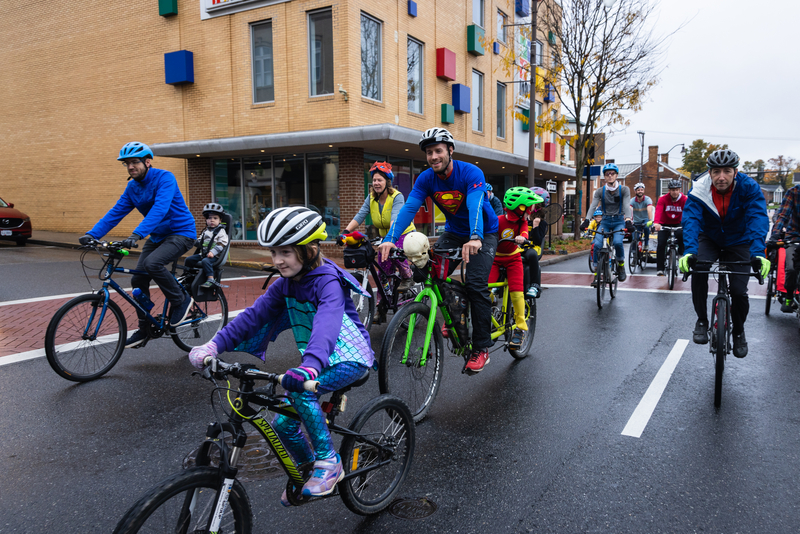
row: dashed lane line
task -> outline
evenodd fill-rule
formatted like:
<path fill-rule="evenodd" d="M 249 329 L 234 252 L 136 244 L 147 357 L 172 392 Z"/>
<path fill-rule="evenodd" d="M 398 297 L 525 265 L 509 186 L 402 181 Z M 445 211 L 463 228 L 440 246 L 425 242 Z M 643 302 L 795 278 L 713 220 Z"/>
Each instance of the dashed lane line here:
<path fill-rule="evenodd" d="M 676 367 L 689 343 L 688 339 L 678 339 L 642 398 L 622 432 L 623 435 L 639 438 L 643 432 L 651 417 Z"/>

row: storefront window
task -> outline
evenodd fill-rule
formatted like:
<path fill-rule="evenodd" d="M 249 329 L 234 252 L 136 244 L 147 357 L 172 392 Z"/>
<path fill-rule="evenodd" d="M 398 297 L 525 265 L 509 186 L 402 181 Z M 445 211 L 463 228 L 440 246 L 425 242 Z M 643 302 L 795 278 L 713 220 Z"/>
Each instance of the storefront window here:
<path fill-rule="evenodd" d="M 339 235 L 341 226 L 340 219 L 339 192 L 338 154 L 309 154 L 307 158 L 309 189 L 309 207 L 321 214 L 326 225 L 329 240 L 333 240 Z"/>
<path fill-rule="evenodd" d="M 239 159 L 214 160 L 214 200 L 222 206 L 233 217 L 233 228 L 229 229 L 232 240 L 240 240 L 244 239 L 242 219 L 241 186 L 241 163 Z M 208 199 L 204 202 L 209 202 L 213 199 Z"/>
<path fill-rule="evenodd" d="M 302 155 L 296 156 L 277 156 L 273 158 L 274 165 L 275 187 L 275 208 L 293 205 L 305 205 L 305 184 L 304 159 Z"/>
<path fill-rule="evenodd" d="M 402 193 L 405 199 L 407 199 L 412 187 L 411 164 L 411 160 L 406 159 L 390 158 L 389 161 L 393 168 L 394 179 L 393 183 L 393 187 Z"/>
<path fill-rule="evenodd" d="M 244 240 L 257 240 L 257 229 L 259 224 L 272 209 L 273 202 L 272 171 L 272 163 L 270 156 L 259 158 L 243 158 L 244 190 L 244 219 L 245 235 Z"/>

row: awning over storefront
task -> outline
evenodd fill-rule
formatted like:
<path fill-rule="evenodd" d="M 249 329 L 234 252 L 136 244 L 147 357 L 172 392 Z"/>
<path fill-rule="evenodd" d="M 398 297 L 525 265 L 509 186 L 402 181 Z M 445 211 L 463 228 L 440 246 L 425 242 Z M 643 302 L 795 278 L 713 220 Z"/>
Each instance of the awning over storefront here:
<path fill-rule="evenodd" d="M 362 147 L 366 152 L 383 153 L 393 156 L 422 159 L 418 145 L 420 131 L 391 124 L 379 124 L 359 127 L 352 127 L 225 138 L 154 144 L 152 148 L 156 156 L 183 158 L 208 157 L 228 158 L 236 156 L 267 154 L 280 154 L 288 152 L 323 152 L 342 147 Z M 456 141 L 456 158 L 476 164 L 487 174 L 514 174 L 527 173 L 528 159 L 514 154 Z M 537 160 L 535 164 L 537 180 L 574 180 L 575 169 Z"/>

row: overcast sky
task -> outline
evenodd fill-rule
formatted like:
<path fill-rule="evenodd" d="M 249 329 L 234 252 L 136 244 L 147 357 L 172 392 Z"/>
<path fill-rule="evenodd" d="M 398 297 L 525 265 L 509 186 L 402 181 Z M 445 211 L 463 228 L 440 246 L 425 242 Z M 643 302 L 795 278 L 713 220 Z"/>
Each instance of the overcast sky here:
<path fill-rule="evenodd" d="M 606 157 L 615 159 L 616 163 L 638 163 L 640 158 L 640 141 L 637 131 L 644 131 L 645 161 L 648 146 L 657 145 L 662 153 L 680 142 L 688 145 L 698 137 L 709 143 L 727 144 L 740 155 L 742 161 L 768 160 L 779 155 L 800 159 L 800 5 L 797 0 L 670 0 L 658 2 L 658 21 L 662 34 L 685 24 L 669 41 L 659 85 L 650 92 L 642 111 L 630 117 L 631 124 L 623 131 L 611 135 L 606 142 Z M 681 147 L 670 150 L 670 164 L 677 168 L 681 162 Z"/>

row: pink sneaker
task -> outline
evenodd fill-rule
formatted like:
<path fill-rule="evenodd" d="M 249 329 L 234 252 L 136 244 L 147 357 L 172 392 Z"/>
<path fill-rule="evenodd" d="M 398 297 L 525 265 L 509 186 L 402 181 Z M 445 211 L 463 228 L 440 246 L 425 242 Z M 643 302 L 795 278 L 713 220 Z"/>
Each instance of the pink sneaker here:
<path fill-rule="evenodd" d="M 288 507 L 292 506 L 291 502 L 288 500 L 287 493 L 286 489 L 285 488 L 280 499 L 282 506 L 287 507 Z"/>
<path fill-rule="evenodd" d="M 337 483 L 344 477 L 344 473 L 340 457 L 337 453 L 336 457 L 326 460 L 315 460 L 313 473 L 310 479 L 303 486 L 302 494 L 306 496 L 322 496 L 330 494 L 334 489 Z"/>
<path fill-rule="evenodd" d="M 465 367 L 465 372 L 468 374 L 475 374 L 481 371 L 487 363 L 489 363 L 490 359 L 488 355 L 488 349 L 482 349 L 478 350 L 474 350 Z"/>

